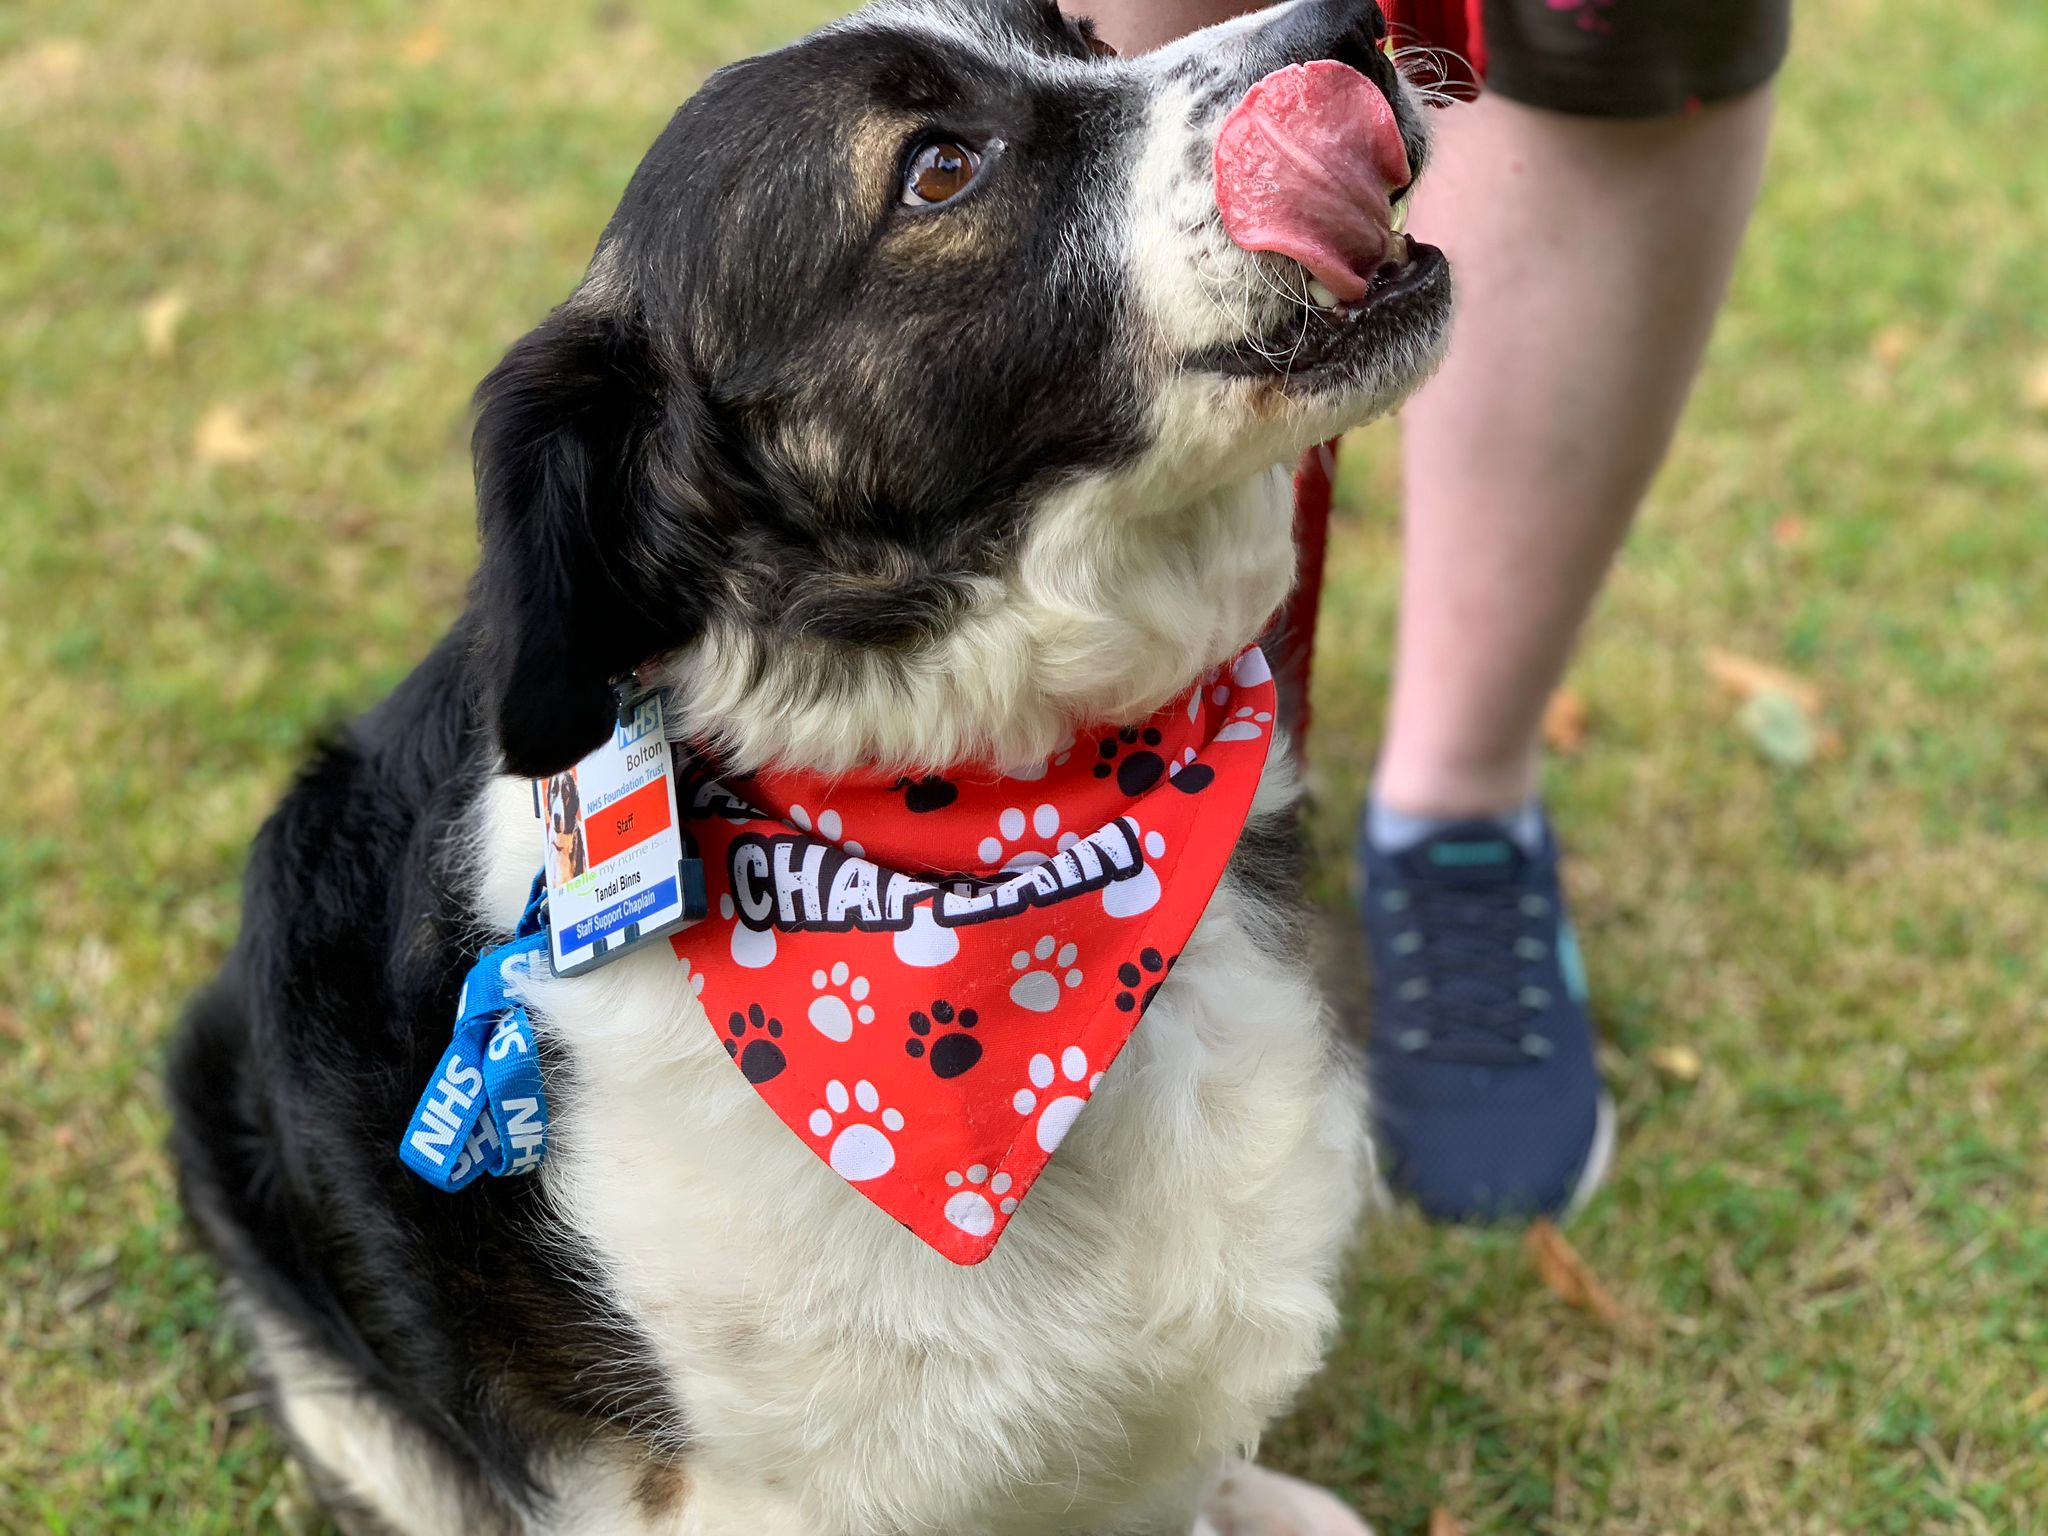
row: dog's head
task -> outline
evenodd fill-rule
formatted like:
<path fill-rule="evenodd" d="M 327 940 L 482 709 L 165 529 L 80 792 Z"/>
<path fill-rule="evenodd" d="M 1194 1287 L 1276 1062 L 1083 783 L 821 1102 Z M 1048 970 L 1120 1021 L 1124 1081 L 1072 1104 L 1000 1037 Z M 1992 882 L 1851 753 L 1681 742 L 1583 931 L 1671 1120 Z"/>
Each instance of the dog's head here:
<path fill-rule="evenodd" d="M 580 801 L 574 772 L 564 771 L 552 776 L 547 782 L 549 818 L 553 834 L 566 838 L 575 832 L 580 818 Z"/>
<path fill-rule="evenodd" d="M 1285 65 L 1336 59 L 1390 99 L 1410 167 L 1426 153 L 1420 113 L 1377 44 L 1385 28 L 1372 0 L 1300 0 L 1122 61 L 1046 0 L 885 0 L 788 47 L 721 70 L 674 116 L 636 172 L 580 287 L 484 381 L 475 445 L 484 551 L 471 614 L 486 710 L 511 771 L 557 771 L 602 741 L 613 717 L 612 679 L 637 668 L 668 686 L 672 716 L 735 762 L 918 768 L 973 759 L 1019 765 L 1054 748 L 1077 721 L 1143 714 L 1245 643 L 1286 593 L 1294 561 L 1281 465 L 1315 442 L 1395 405 L 1436 361 L 1448 323 L 1449 281 L 1437 252 L 1412 246 L 1343 307 L 1294 258 L 1234 245 L 1218 212 L 1217 134 L 1254 82 Z"/>

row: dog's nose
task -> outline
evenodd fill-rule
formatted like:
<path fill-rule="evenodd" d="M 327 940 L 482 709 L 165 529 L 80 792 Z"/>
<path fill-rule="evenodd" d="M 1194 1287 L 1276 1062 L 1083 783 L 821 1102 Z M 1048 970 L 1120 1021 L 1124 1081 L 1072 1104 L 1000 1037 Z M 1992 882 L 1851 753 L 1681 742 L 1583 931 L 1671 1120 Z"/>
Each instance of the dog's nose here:
<path fill-rule="evenodd" d="M 1376 0 L 1299 0 L 1276 17 L 1261 37 L 1261 71 L 1323 58 L 1333 59 L 1359 71 L 1385 88 L 1393 83 L 1394 68 L 1381 49 L 1389 31 L 1386 16 Z"/>

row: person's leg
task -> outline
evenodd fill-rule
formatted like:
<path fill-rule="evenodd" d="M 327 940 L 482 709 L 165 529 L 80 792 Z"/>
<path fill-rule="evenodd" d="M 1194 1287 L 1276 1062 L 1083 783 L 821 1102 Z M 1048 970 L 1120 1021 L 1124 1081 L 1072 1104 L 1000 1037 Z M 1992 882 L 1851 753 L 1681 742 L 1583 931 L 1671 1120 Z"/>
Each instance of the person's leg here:
<path fill-rule="evenodd" d="M 1505 812 L 1535 794 L 1539 719 L 1615 551 L 1665 450 L 1703 352 L 1759 182 L 1772 103 L 1768 88 L 1682 116 L 1646 121 L 1565 116 L 1492 95 L 1439 113 L 1437 151 L 1417 190 L 1411 230 L 1451 256 L 1459 300 L 1447 362 L 1403 413 L 1404 568 L 1395 678 L 1375 794 L 1390 809 L 1431 818 Z"/>
<path fill-rule="evenodd" d="M 1575 1208 L 1603 1179 L 1613 1148 L 1613 1115 L 1597 1070 L 1584 978 L 1558 875 L 1558 847 L 1536 802 L 1539 720 L 1615 552 L 1664 453 L 1698 366 L 1759 184 L 1772 102 L 1767 83 L 1695 110 L 1636 117 L 1565 115 L 1497 95 L 1443 112 L 1435 164 L 1418 186 L 1414 230 L 1450 254 L 1460 305 L 1445 365 L 1404 412 L 1403 592 L 1390 720 L 1359 851 L 1375 1005 L 1371 1051 L 1382 1140 L 1393 1185 L 1440 1219 L 1479 1220 Z"/>

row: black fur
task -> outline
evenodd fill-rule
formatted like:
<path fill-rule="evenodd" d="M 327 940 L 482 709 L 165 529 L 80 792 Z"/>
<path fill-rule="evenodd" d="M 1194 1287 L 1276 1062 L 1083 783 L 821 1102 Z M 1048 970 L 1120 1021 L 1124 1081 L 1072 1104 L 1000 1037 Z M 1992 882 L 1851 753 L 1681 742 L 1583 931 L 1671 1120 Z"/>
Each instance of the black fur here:
<path fill-rule="evenodd" d="M 314 758 L 258 836 L 247 881 L 244 931 L 216 981 L 192 1005 L 169 1067 L 174 1152 L 187 1205 L 243 1291 L 411 1420 L 502 1500 L 533 1499 L 531 1452 L 545 1440 L 617 1431 L 658 1447 L 679 1444 L 684 1429 L 652 1363 L 593 1374 L 592 1361 L 649 1361 L 633 1325 L 601 1302 L 602 1284 L 547 1243 L 532 1181 L 490 1178 L 453 1197 L 432 1190 L 397 1163 L 398 1138 L 448 1039 L 461 978 L 483 937 L 466 929 L 458 846 L 449 835 L 482 782 L 490 756 L 463 674 L 471 637 L 460 628 L 387 700 Z"/>
<path fill-rule="evenodd" d="M 616 715 L 612 683 L 660 649 L 689 642 L 702 627 L 707 585 L 716 561 L 718 521 L 702 498 L 698 460 L 705 435 L 701 398 L 674 366 L 664 367 L 637 319 L 564 307 L 515 347 L 482 384 L 473 444 L 483 556 L 471 594 L 479 625 L 473 666 L 508 770 L 537 776 L 563 770 L 601 742 Z"/>

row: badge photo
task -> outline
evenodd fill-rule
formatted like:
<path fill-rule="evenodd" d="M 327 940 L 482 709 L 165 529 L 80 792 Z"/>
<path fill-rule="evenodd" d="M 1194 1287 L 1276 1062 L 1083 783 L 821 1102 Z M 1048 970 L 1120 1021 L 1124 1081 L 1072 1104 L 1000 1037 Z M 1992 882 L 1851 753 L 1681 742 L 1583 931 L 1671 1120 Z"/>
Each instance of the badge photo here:
<path fill-rule="evenodd" d="M 535 784 L 536 808 L 542 827 L 542 859 L 548 898 L 549 959 L 555 975 L 577 975 L 613 959 L 642 942 L 666 935 L 705 914 L 702 866 L 685 845 L 677 818 L 673 770 L 659 695 L 650 694 L 624 706 L 610 740 L 569 769 Z"/>

